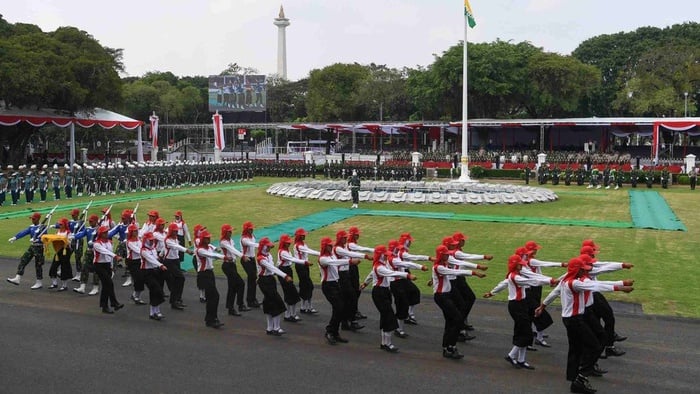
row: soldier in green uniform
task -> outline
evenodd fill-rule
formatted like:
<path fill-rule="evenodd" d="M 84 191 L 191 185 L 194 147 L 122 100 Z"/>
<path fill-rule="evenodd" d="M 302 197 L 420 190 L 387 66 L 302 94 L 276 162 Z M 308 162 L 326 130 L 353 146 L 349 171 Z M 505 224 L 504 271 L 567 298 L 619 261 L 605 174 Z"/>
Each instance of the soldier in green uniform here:
<path fill-rule="evenodd" d="M 61 194 L 61 180 L 60 175 L 57 168 L 55 167 L 54 166 L 54 170 L 52 173 L 52 186 L 54 193 L 54 200 L 60 200 Z"/>
<path fill-rule="evenodd" d="M 353 171 L 351 178 L 348 181 L 348 185 L 350 186 L 352 199 L 353 203 L 351 208 L 358 208 L 359 200 L 359 193 L 361 182 L 359 177 L 357 171 Z"/>
<path fill-rule="evenodd" d="M 631 187 L 636 189 L 639 178 L 639 170 L 635 168 L 633 168 L 630 173 L 630 179 Z"/>
<path fill-rule="evenodd" d="M 64 181 L 64 188 L 65 194 L 67 199 L 72 199 L 72 195 L 74 182 L 74 179 L 72 171 L 69 165 L 67 165 L 63 168 L 65 168 Z"/>
<path fill-rule="evenodd" d="M 8 182 L 3 171 L 0 171 L 0 205 L 1 207 L 4 203 L 6 198 L 6 193 L 8 185 Z"/>
<path fill-rule="evenodd" d="M 12 202 L 12 205 L 17 205 L 18 201 L 20 197 L 20 187 L 19 172 L 13 172 L 11 177 L 8 181 L 8 186 L 10 190 Z M 13 166 L 8 166 L 9 170 Z"/>
<path fill-rule="evenodd" d="M 572 168 L 571 168 L 570 164 L 567 164 L 567 167 L 565 168 L 564 175 L 564 182 L 566 186 L 570 186 L 572 178 L 573 172 Z"/>
<path fill-rule="evenodd" d="M 694 191 L 697 183 L 697 172 L 695 168 L 691 168 L 689 172 L 689 175 L 690 189 Z M 1 178 L 0 177 L 0 182 L 1 182 Z M 4 198 L 3 196 L 3 200 L 4 202 Z M 0 183 L 0 188 L 1 186 L 1 184 Z M 3 195 L 4 197 L 4 192 Z"/>
<path fill-rule="evenodd" d="M 45 202 L 46 200 L 49 181 L 46 172 L 43 170 L 39 172 L 38 181 L 38 186 L 40 194 L 40 200 L 41 202 Z"/>
<path fill-rule="evenodd" d="M 661 182 L 662 188 L 667 189 L 668 189 L 669 184 L 670 180 L 670 175 L 671 177 L 669 170 L 667 166 L 665 166 L 662 171 L 661 174 Z"/>
<path fill-rule="evenodd" d="M 35 182 L 35 178 L 31 170 L 27 172 L 27 173 L 24 179 L 24 185 L 25 199 L 27 204 L 32 203 L 33 201 L 34 192 L 36 188 Z"/>
<path fill-rule="evenodd" d="M 647 188 L 652 188 L 653 184 L 654 176 L 653 167 L 650 167 L 648 171 L 647 171 L 645 175 L 646 177 L 646 182 Z"/>

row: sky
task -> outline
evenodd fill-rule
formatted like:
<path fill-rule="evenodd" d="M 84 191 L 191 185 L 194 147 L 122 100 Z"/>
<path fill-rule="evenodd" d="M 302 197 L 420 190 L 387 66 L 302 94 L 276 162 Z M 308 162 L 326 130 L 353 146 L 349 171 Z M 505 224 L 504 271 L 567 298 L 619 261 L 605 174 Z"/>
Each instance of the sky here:
<path fill-rule="evenodd" d="M 147 72 L 171 72 L 177 76 L 204 76 L 220 74 L 231 63 L 256 69 L 264 75 L 277 73 L 278 28 L 272 24 L 282 5 L 291 25 L 286 28 L 288 80 L 297 80 L 308 76 L 310 71 L 336 63 L 381 64 L 397 68 L 427 66 L 439 55 L 464 39 L 464 0 L 112 0 L 24 0 L 6 2 L 0 9 L 4 19 L 11 23 L 28 23 L 37 25 L 46 33 L 62 26 L 72 26 L 88 32 L 104 46 L 123 49 L 126 76 L 141 76 Z M 642 26 L 664 27 L 683 22 L 700 20 L 700 9 L 690 0 L 585 0 L 470 0 L 477 26 L 468 30 L 468 42 L 492 42 L 498 39 L 515 43 L 527 41 L 547 51 L 568 55 L 583 41 L 598 35 L 633 31 Z"/>

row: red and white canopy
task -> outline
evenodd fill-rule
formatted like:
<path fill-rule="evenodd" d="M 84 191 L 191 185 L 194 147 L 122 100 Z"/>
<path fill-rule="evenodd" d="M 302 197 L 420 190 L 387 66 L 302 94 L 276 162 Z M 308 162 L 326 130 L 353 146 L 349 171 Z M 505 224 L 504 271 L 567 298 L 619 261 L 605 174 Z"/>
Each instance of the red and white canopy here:
<path fill-rule="evenodd" d="M 79 112 L 72 116 L 61 114 L 49 109 L 39 110 L 28 110 L 22 109 L 4 110 L 0 109 L 0 126 L 14 126 L 21 122 L 26 122 L 35 127 L 40 127 L 48 124 L 52 124 L 59 127 L 68 127 L 72 124 L 78 125 L 84 128 L 88 128 L 97 125 L 105 129 L 111 129 L 118 126 L 131 130 L 143 125 L 142 121 L 136 120 L 111 111 L 99 108 L 93 109 L 95 110 Z"/>

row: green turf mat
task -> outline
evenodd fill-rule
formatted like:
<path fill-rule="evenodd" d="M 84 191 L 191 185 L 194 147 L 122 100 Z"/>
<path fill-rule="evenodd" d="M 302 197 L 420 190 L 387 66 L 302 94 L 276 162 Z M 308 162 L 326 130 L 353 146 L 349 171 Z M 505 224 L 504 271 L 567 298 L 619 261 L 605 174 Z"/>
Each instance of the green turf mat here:
<path fill-rule="evenodd" d="M 658 192 L 652 191 L 629 191 L 631 216 L 635 227 L 639 228 L 665 230 L 678 231 L 687 231 L 686 227 L 682 223 L 675 214 L 662 196 Z"/>

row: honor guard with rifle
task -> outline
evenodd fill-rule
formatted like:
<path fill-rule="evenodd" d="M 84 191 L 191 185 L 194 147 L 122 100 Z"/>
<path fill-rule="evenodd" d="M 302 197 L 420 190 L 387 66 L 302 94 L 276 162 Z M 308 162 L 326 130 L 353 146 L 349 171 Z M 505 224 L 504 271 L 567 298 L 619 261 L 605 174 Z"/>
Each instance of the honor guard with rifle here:
<path fill-rule="evenodd" d="M 58 206 L 57 204 L 41 221 L 41 213 L 35 212 L 29 217 L 32 223 L 29 227 L 19 232 L 8 241 L 13 244 L 16 240 L 28 235 L 30 236 L 30 246 L 22 256 L 19 263 L 16 276 L 7 279 L 8 282 L 16 285 L 20 284 L 21 277 L 24 273 L 25 268 L 33 258 L 35 262 L 36 274 L 36 283 L 30 288 L 35 290 L 43 287 L 42 278 L 43 280 L 44 246 L 40 237 L 46 233 L 52 216 Z"/>

